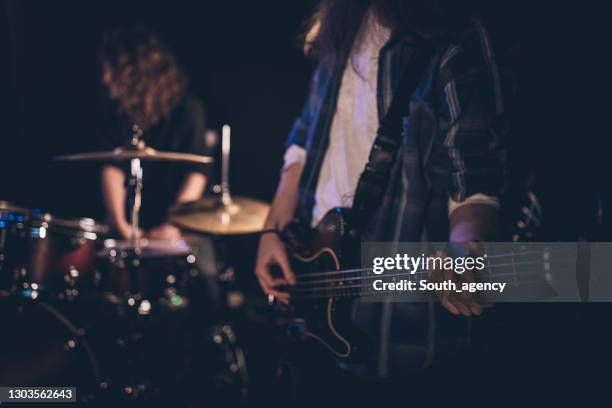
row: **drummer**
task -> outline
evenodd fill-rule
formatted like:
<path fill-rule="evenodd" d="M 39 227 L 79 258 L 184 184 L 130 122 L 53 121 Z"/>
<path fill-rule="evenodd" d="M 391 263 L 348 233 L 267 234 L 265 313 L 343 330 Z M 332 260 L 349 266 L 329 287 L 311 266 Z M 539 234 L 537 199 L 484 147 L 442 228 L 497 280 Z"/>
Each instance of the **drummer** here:
<path fill-rule="evenodd" d="M 142 138 L 147 146 L 162 151 L 171 151 L 204 155 L 211 155 L 211 149 L 204 141 L 204 111 L 201 103 L 188 93 L 188 82 L 185 73 L 172 52 L 152 31 L 141 27 L 105 32 L 100 50 L 103 86 L 108 96 L 102 123 L 101 150 L 108 150 L 130 144 L 134 124 L 143 130 Z M 169 163 L 143 163 L 143 185 L 139 235 L 146 235 L 152 239 L 175 240 L 181 237 L 180 230 L 166 221 L 167 211 L 173 204 L 197 200 L 203 195 L 207 181 L 208 168 L 203 165 L 192 165 Z M 121 238 L 128 239 L 131 233 L 127 208 L 126 172 L 129 168 L 106 164 L 101 173 L 102 190 L 109 223 Z"/>

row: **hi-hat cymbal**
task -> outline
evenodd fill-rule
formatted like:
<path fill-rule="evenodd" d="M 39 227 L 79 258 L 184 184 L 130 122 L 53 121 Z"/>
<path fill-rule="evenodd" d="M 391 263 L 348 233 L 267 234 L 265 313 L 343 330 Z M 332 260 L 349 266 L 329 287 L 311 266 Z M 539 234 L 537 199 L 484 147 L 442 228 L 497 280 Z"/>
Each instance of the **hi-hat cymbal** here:
<path fill-rule="evenodd" d="M 202 233 L 216 235 L 234 235 L 254 233 L 262 230 L 269 210 L 269 204 L 253 199 L 244 197 L 232 197 L 230 205 L 224 205 L 219 197 L 205 198 L 199 201 L 178 205 L 171 208 L 169 214 L 170 222 L 181 228 Z"/>
<path fill-rule="evenodd" d="M 212 163 L 215 160 L 211 157 L 185 153 L 173 152 L 168 152 L 158 151 L 150 147 L 140 148 L 131 148 L 119 147 L 111 151 L 104 151 L 83 153 L 79 153 L 70 155 L 57 156 L 53 159 L 56 161 L 126 161 L 134 159 L 139 159 L 143 161 L 158 161 L 181 162 L 204 164 Z"/>

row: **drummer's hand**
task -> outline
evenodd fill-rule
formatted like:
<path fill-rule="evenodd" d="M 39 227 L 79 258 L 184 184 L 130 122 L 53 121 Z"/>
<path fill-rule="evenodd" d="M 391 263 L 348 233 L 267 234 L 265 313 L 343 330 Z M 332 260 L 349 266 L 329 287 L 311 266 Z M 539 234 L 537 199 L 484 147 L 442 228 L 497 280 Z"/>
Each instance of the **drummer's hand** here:
<path fill-rule="evenodd" d="M 180 230 L 176 227 L 168 223 L 165 223 L 151 229 L 148 235 L 151 239 L 155 239 L 171 241 L 177 241 L 181 239 L 181 234 Z"/>
<path fill-rule="evenodd" d="M 281 285 L 295 284 L 295 277 L 290 267 L 284 243 L 276 234 L 262 234 L 259 244 L 258 252 L 255 267 L 255 273 L 264 292 L 269 295 L 273 296 L 285 304 L 289 302 L 289 293 L 276 290 L 275 288 Z M 271 269 L 272 266 L 278 266 L 282 272 L 282 277 L 273 276 Z"/>
<path fill-rule="evenodd" d="M 117 231 L 120 236 L 124 239 L 126 240 L 130 240 L 132 232 L 131 227 L 132 226 L 128 223 L 127 222 L 117 225 Z M 142 238 L 144 234 L 143 230 L 139 228 L 137 232 L 137 237 L 138 239 Z"/>

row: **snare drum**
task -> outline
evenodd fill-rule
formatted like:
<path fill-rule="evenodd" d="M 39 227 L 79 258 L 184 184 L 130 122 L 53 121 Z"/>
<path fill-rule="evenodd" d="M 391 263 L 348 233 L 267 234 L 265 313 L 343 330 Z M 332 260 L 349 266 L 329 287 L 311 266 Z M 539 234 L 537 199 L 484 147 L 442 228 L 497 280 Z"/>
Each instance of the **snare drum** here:
<path fill-rule="evenodd" d="M 144 299 L 150 301 L 144 305 L 149 305 L 152 300 L 161 300 L 173 307 L 187 307 L 187 299 L 181 295 L 191 282 L 200 275 L 196 266 L 196 257 L 190 246 L 183 240 L 172 242 L 156 240 L 140 239 L 140 254 L 136 256 L 136 250 L 130 242 L 109 239 L 104 242 L 104 249 L 98 252 L 98 267 L 102 276 L 102 287 L 107 293 L 111 293 L 122 298 Z M 145 306 L 143 314 L 149 309 Z"/>
<path fill-rule="evenodd" d="M 96 287 L 96 279 L 94 267 L 97 247 L 102 237 L 109 229 L 88 218 L 64 219 L 36 211 L 8 209 L 2 214 L 1 237 L 3 287 L 11 292 L 34 298 L 42 294 L 62 298 L 76 296 L 80 290 Z"/>

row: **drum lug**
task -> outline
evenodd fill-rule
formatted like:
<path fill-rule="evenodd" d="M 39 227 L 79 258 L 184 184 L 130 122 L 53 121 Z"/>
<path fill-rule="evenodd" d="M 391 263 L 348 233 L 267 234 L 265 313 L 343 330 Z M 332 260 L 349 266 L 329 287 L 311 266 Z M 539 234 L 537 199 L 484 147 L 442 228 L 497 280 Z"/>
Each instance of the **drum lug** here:
<path fill-rule="evenodd" d="M 65 290 L 63 296 L 61 296 L 62 299 L 73 300 L 77 297 L 79 293 L 78 289 L 74 288 L 69 288 Z"/>
<path fill-rule="evenodd" d="M 177 310 L 186 308 L 190 304 L 187 298 L 177 293 L 176 289 L 172 287 L 165 289 L 165 298 L 161 301 L 163 301 L 165 305 L 171 309 Z"/>
<path fill-rule="evenodd" d="M 33 300 L 37 299 L 39 296 L 39 284 L 35 283 L 24 282 L 20 284 L 21 288 L 18 292 L 20 295 L 26 298 L 29 298 Z"/>
<path fill-rule="evenodd" d="M 150 388 L 151 388 L 150 385 L 144 384 L 140 384 L 136 385 L 128 385 L 124 386 L 123 391 L 124 394 L 129 396 L 132 398 L 138 398 L 140 394 L 146 391 Z"/>
<path fill-rule="evenodd" d="M 235 280 L 235 269 L 232 267 L 228 267 L 219 274 L 219 280 L 222 282 L 234 282 Z"/>
<path fill-rule="evenodd" d="M 71 265 L 69 269 L 68 276 L 73 279 L 77 279 L 78 278 L 80 274 L 78 270 L 75 266 Z"/>
<path fill-rule="evenodd" d="M 242 307 L 244 303 L 245 299 L 245 298 L 244 294 L 240 291 L 230 291 L 227 295 L 227 304 L 228 308 L 233 309 L 238 309 Z"/>
<path fill-rule="evenodd" d="M 146 299 L 143 299 L 140 303 L 138 309 L 138 314 L 141 315 L 150 315 L 152 306 L 150 301 Z"/>
<path fill-rule="evenodd" d="M 94 286 L 97 287 L 98 287 L 102 279 L 102 274 L 98 271 L 96 270 L 94 273 Z"/>
<path fill-rule="evenodd" d="M 64 274 L 64 281 L 70 288 L 66 290 L 66 294 L 69 298 L 77 295 L 78 291 L 75 287 L 80 274 L 79 270 L 75 267 L 71 265 L 68 272 Z"/>
<path fill-rule="evenodd" d="M 66 350 L 73 350 L 77 347 L 77 343 L 78 344 L 76 339 L 70 339 L 65 343 L 64 348 Z"/>

